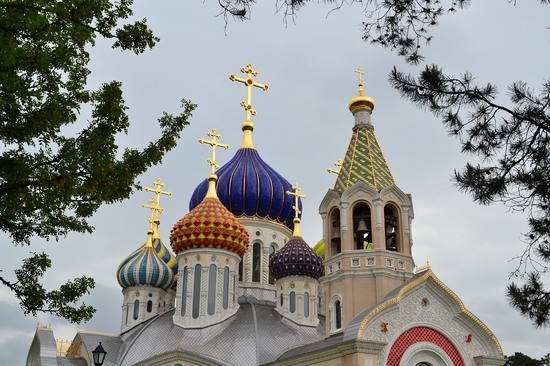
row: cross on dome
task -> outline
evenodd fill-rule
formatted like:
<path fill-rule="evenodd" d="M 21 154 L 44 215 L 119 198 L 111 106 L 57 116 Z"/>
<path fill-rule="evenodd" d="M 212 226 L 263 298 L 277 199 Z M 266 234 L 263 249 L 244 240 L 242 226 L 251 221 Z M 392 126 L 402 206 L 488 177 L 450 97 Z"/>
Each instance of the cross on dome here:
<path fill-rule="evenodd" d="M 159 214 L 165 210 L 162 208 L 160 208 L 160 199 L 161 195 L 171 196 L 173 192 L 165 191 L 161 190 L 166 184 L 163 183 L 159 177 L 153 184 L 156 188 L 145 187 L 145 191 L 155 193 L 156 197 L 148 201 L 153 205 L 151 206 L 143 204 L 142 207 L 151 209 L 152 213 L 151 220 L 159 218 Z M 153 219 L 153 213 L 155 213 L 155 217 Z"/>
<path fill-rule="evenodd" d="M 253 80 L 253 76 L 255 77 L 259 75 L 258 71 L 253 70 L 252 65 L 250 63 L 245 67 L 241 68 L 241 72 L 247 75 L 245 79 L 232 74 L 228 77 L 232 81 L 236 81 L 244 84 L 246 88 L 246 100 L 241 101 L 240 105 L 246 110 L 246 118 L 242 125 L 242 129 L 245 134 L 243 138 L 243 142 L 241 148 L 253 148 L 253 145 L 251 133 L 255 127 L 251 119 L 251 115 L 256 115 L 256 111 L 252 107 L 251 97 L 252 95 L 252 87 L 256 87 L 261 89 L 267 91 L 269 87 L 267 84 L 259 83 Z"/>
<path fill-rule="evenodd" d="M 363 75 L 365 74 L 361 67 L 359 67 L 354 71 L 359 74 L 358 75 L 359 85 L 358 83 L 359 89 L 359 95 L 363 95 L 364 91 L 363 90 Z"/>
<path fill-rule="evenodd" d="M 215 128 L 206 134 L 212 138 L 212 140 L 208 140 L 201 138 L 197 141 L 202 144 L 209 144 L 212 148 L 212 157 L 207 159 L 208 162 L 211 166 L 211 172 L 208 178 L 208 190 L 205 198 L 214 198 L 218 199 L 216 191 L 216 183 L 218 179 L 217 175 L 215 173 L 219 166 L 216 162 L 216 148 L 221 147 L 225 149 L 229 149 L 229 145 L 220 143 L 216 140 L 222 137 L 222 135 L 217 133 L 217 131 Z"/>
<path fill-rule="evenodd" d="M 146 208 L 151 210 L 151 215 L 149 219 L 150 226 L 148 232 L 148 239 L 145 245 L 147 247 L 152 247 L 152 241 L 151 239 L 155 231 L 155 225 L 158 225 L 159 218 L 159 214 L 163 213 L 164 209 L 160 207 L 160 196 L 163 195 L 171 196 L 173 192 L 163 191 L 161 187 L 166 186 L 162 182 L 160 178 L 153 183 L 157 187 L 154 189 L 149 187 L 145 187 L 145 191 L 157 194 L 155 197 L 148 200 L 149 204 L 142 204 L 142 208 Z"/>
<path fill-rule="evenodd" d="M 216 140 L 222 137 L 222 135 L 217 133 L 217 130 L 214 128 L 206 134 L 213 139 L 211 140 L 207 140 L 201 137 L 198 141 L 202 144 L 209 144 L 212 148 L 212 157 L 207 159 L 208 162 L 211 166 L 211 174 L 215 174 L 216 169 L 220 167 L 216 162 L 216 147 L 220 147 L 225 149 L 229 149 L 229 145 L 220 143 Z"/>
<path fill-rule="evenodd" d="M 333 165 L 337 167 L 339 169 L 335 169 L 329 168 L 326 170 L 330 173 L 338 174 L 340 171 L 342 164 L 342 160 L 340 159 L 338 159 Z"/>
<path fill-rule="evenodd" d="M 359 85 L 361 86 L 363 85 L 363 81 L 362 78 L 365 73 L 364 72 L 361 67 L 358 67 L 355 71 L 357 74 L 358 72 Z"/>
<path fill-rule="evenodd" d="M 294 225 L 294 229 L 293 236 L 297 237 L 301 236 L 299 226 L 300 220 L 299 215 L 301 212 L 299 208 L 299 198 L 307 199 L 307 195 L 302 194 L 298 193 L 303 189 L 297 184 L 294 184 L 291 188 L 295 191 L 286 191 L 286 194 L 294 196 L 295 203 L 292 208 L 294 209 L 295 213 Z"/>

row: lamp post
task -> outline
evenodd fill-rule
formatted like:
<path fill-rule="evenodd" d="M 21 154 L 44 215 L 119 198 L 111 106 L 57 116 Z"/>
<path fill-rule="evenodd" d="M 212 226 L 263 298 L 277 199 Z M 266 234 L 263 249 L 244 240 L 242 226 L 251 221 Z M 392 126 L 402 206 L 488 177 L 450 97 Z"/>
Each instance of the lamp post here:
<path fill-rule="evenodd" d="M 104 349 L 100 341 L 99 344 L 92 352 L 94 365 L 97 366 L 102 366 L 105 359 L 105 357 L 107 353 Z"/>

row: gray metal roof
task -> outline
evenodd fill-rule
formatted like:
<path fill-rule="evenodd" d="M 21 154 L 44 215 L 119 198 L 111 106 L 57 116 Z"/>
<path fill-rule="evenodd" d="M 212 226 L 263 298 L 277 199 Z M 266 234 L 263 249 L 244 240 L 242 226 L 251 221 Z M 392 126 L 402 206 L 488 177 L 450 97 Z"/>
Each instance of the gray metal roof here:
<path fill-rule="evenodd" d="M 80 357 L 76 358 L 72 357 L 57 357 L 57 365 L 60 366 L 88 366 L 88 365 L 85 359 Z"/>
<path fill-rule="evenodd" d="M 185 329 L 173 324 L 174 310 L 152 318 L 142 323 L 117 337 L 110 337 L 99 334 L 79 333 L 76 337 L 86 344 L 86 348 L 91 352 L 101 341 L 107 353 L 105 366 L 116 366 L 134 365 L 144 360 L 176 352 L 181 352 L 198 356 L 215 364 L 246 366 L 260 365 L 274 361 L 289 350 L 324 339 L 325 329 L 323 316 L 317 328 L 299 325 L 283 317 L 275 311 L 275 304 L 271 302 L 259 301 L 252 297 L 239 297 L 240 307 L 236 314 L 223 322 L 201 329 Z"/>

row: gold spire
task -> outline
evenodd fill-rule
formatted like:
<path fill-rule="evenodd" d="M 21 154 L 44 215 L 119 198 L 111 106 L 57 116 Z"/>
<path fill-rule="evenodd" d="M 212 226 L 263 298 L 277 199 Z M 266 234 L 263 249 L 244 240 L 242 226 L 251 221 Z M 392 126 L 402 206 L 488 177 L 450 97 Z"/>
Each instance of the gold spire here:
<path fill-rule="evenodd" d="M 326 170 L 330 173 L 338 174 L 340 171 L 342 164 L 342 160 L 340 159 L 334 163 L 332 164 L 338 168 L 339 169 L 335 169 L 329 168 Z"/>
<path fill-rule="evenodd" d="M 292 236 L 295 237 L 301 237 L 301 235 L 299 227 L 300 221 L 299 215 L 301 212 L 299 209 L 299 198 L 307 199 L 307 196 L 299 193 L 302 189 L 297 185 L 299 184 L 296 184 L 292 186 L 293 191 L 286 191 L 287 196 L 288 195 L 293 195 L 295 200 L 295 203 L 292 208 L 294 209 L 295 213 L 295 217 L 293 221 L 294 223 L 294 230 Z"/>
<path fill-rule="evenodd" d="M 242 125 L 243 137 L 241 148 L 254 148 L 253 144 L 252 135 L 254 128 L 254 124 L 251 120 L 251 115 L 256 115 L 256 111 L 252 107 L 251 101 L 252 87 L 257 87 L 267 91 L 269 87 L 265 84 L 256 82 L 251 78 L 258 76 L 258 72 L 252 69 L 252 65 L 250 64 L 240 69 L 241 73 L 247 74 L 247 78 L 241 78 L 231 74 L 229 77 L 231 81 L 235 81 L 243 83 L 246 87 L 246 100 L 241 101 L 241 106 L 246 110 L 246 118 Z"/>
<path fill-rule="evenodd" d="M 358 75 L 359 84 L 358 85 L 358 93 L 355 97 L 350 100 L 349 104 L 349 108 L 352 113 L 356 110 L 362 108 L 366 108 L 372 111 L 374 109 L 375 105 L 374 99 L 365 94 L 363 88 L 363 75 L 365 74 L 361 67 L 358 67 L 355 71 Z"/>
<path fill-rule="evenodd" d="M 211 172 L 208 178 L 209 185 L 206 197 L 211 198 L 217 198 L 216 188 L 217 176 L 215 173 L 220 166 L 216 163 L 216 148 L 221 147 L 225 149 L 229 148 L 229 144 L 223 144 L 218 142 L 217 139 L 222 137 L 222 135 L 217 133 L 217 131 L 215 128 L 206 134 L 212 138 L 212 140 L 208 140 L 201 138 L 197 141 L 202 144 L 209 144 L 212 148 L 212 157 L 207 160 L 211 167 Z"/>

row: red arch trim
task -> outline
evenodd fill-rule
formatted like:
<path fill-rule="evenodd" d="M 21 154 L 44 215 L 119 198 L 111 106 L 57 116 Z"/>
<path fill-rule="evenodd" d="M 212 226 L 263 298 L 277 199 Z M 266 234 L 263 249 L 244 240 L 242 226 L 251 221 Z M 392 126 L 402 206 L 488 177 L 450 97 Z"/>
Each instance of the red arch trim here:
<path fill-rule="evenodd" d="M 405 353 L 408 348 L 416 343 L 423 342 L 431 343 L 442 349 L 452 361 L 454 366 L 464 366 L 464 363 L 455 346 L 441 333 L 431 328 L 425 327 L 415 327 L 406 331 L 399 336 L 392 346 L 388 355 L 387 366 L 398 366 L 404 353 Z"/>

